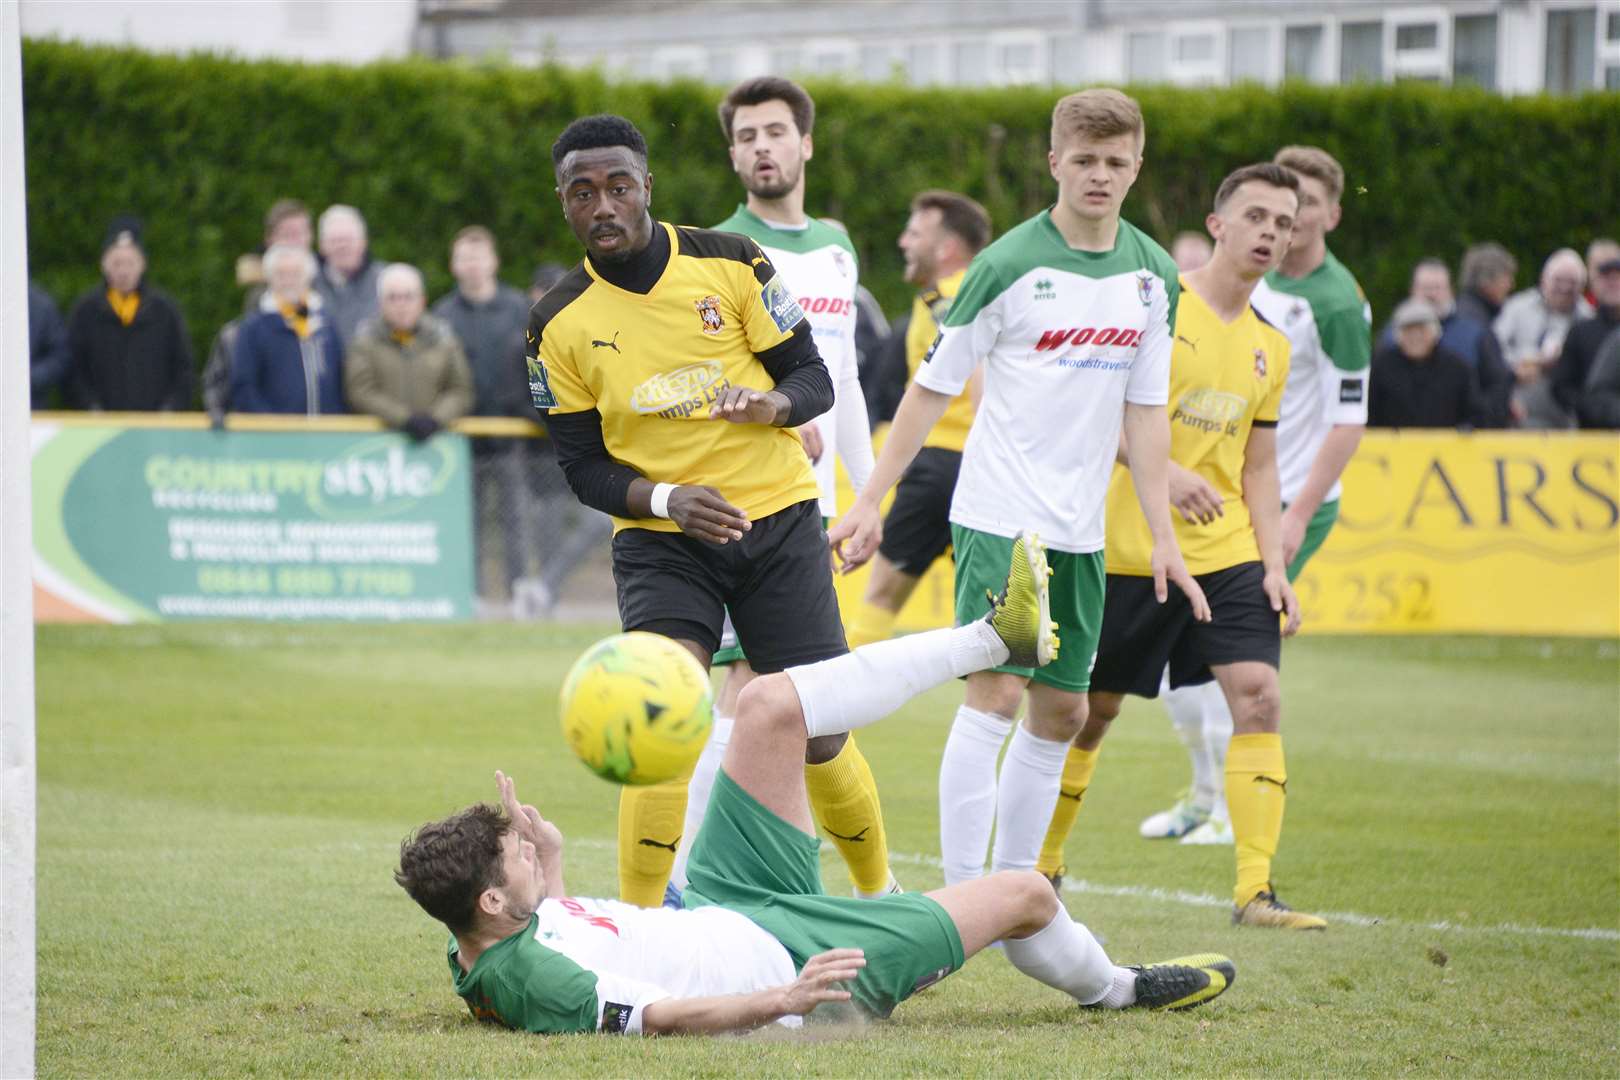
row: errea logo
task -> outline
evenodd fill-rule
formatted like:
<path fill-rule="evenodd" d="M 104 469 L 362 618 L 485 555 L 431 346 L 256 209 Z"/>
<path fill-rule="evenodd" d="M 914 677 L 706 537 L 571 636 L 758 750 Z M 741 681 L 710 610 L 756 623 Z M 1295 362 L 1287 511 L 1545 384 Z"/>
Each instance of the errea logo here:
<path fill-rule="evenodd" d="M 1057 299 L 1053 281 L 1048 278 L 1043 277 L 1034 282 L 1034 292 L 1033 301 Z"/>

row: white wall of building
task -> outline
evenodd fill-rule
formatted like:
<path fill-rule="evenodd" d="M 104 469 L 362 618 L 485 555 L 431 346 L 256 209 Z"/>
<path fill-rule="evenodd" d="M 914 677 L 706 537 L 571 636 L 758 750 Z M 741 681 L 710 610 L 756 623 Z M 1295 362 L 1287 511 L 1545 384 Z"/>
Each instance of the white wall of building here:
<path fill-rule="evenodd" d="M 131 46 L 159 52 L 215 51 L 246 57 L 358 63 L 408 55 L 418 17 L 416 0 L 20 0 L 20 19 L 23 36 Z"/>

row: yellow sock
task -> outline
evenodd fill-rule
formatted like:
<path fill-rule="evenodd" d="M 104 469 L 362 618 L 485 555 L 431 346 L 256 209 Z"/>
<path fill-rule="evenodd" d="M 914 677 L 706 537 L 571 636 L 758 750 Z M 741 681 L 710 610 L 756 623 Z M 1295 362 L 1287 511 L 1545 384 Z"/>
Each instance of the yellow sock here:
<path fill-rule="evenodd" d="M 1050 877 L 1065 870 L 1063 855 L 1065 842 L 1075 823 L 1095 768 L 1100 749 L 1087 751 L 1071 745 L 1067 754 L 1061 781 L 1060 792 L 1036 866 L 1038 871 Z"/>
<path fill-rule="evenodd" d="M 660 907 L 669 880 L 684 824 L 690 775 L 689 769 L 682 777 L 656 785 L 622 787 L 618 823 L 618 872 L 620 900 L 642 907 Z"/>
<path fill-rule="evenodd" d="M 858 612 L 846 631 L 849 647 L 852 649 L 878 641 L 888 640 L 892 635 L 899 614 L 864 601 L 859 606 Z"/>
<path fill-rule="evenodd" d="M 863 893 L 878 893 L 888 887 L 890 876 L 886 838 L 878 792 L 871 770 L 852 734 L 838 754 L 828 762 L 805 766 L 806 786 L 813 814 L 819 827 L 830 836 L 847 863 L 851 881 Z"/>
<path fill-rule="evenodd" d="M 1287 777 L 1280 734 L 1274 733 L 1235 734 L 1230 741 L 1225 771 L 1226 791 L 1236 849 L 1237 879 L 1233 902 L 1241 908 L 1258 893 L 1269 888 L 1272 859 L 1276 852 L 1284 815 Z"/>

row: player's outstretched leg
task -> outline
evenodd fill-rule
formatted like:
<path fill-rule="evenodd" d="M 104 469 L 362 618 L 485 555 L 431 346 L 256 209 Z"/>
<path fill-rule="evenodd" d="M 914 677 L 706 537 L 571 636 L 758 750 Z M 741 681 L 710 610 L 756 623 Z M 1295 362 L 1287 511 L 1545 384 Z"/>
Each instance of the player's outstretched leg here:
<path fill-rule="evenodd" d="M 732 739 L 722 764 L 727 774 L 769 810 L 813 835 L 805 793 L 802 758 L 806 738 L 852 731 L 882 719 L 916 695 L 948 681 L 1009 662 L 1025 666 L 1043 666 L 1055 657 L 1059 644 L 1050 619 L 1045 549 L 1034 535 L 1020 534 L 1014 545 L 1006 586 L 984 618 L 963 626 L 921 633 L 866 646 L 844 655 L 754 679 L 742 693 Z M 791 769 L 782 757 L 800 755 Z"/>
<path fill-rule="evenodd" d="M 1028 871 L 1003 871 L 984 878 L 945 887 L 926 894 L 944 908 L 956 926 L 966 957 L 1000 940 L 1009 961 L 1024 974 L 1070 995 L 1083 1007 L 1117 1009 L 1180 1010 L 1203 1004 L 1225 991 L 1235 981 L 1235 968 L 1227 957 L 1211 953 L 1140 966 L 1115 966 L 1086 926 L 1075 922 L 1054 896 L 1044 876 Z"/>

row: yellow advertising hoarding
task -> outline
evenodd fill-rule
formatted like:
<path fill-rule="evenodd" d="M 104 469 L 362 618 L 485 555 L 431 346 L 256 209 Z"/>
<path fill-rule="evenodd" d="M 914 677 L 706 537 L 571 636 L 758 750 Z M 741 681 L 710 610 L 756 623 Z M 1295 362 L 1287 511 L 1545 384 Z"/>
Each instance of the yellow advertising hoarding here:
<path fill-rule="evenodd" d="M 1305 616 L 1305 633 L 1466 633 L 1620 637 L 1620 435 L 1588 433 L 1478 433 L 1369 431 L 1345 473 L 1339 523 L 1296 584 Z M 900 619 L 899 628 L 912 631 L 951 623 L 952 581 L 949 560 L 940 560 L 924 579 Z M 840 600 L 848 620 L 863 595 L 865 570 L 839 581 Z"/>

